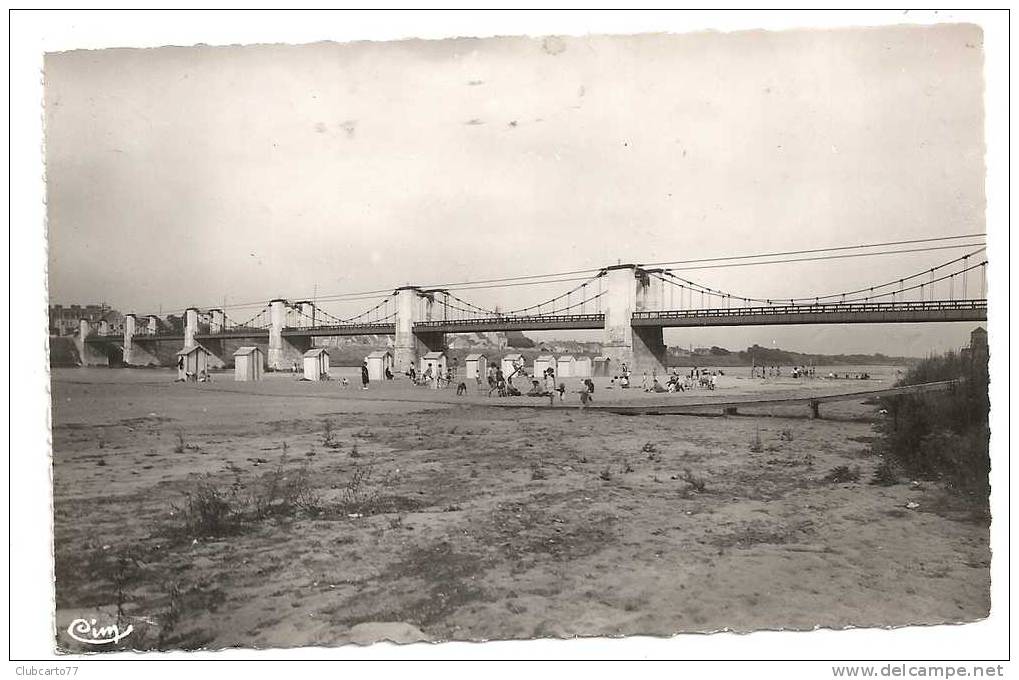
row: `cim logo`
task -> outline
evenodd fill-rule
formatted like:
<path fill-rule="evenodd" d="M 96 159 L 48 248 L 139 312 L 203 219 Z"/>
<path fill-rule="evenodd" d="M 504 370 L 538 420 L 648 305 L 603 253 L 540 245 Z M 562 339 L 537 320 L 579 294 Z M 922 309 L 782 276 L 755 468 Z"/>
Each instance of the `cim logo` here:
<path fill-rule="evenodd" d="M 133 632 L 133 625 L 128 625 L 125 630 L 120 631 L 119 626 L 115 624 L 97 627 L 97 619 L 75 619 L 67 628 L 68 635 L 75 640 L 86 644 L 95 645 L 114 644 L 125 638 Z"/>

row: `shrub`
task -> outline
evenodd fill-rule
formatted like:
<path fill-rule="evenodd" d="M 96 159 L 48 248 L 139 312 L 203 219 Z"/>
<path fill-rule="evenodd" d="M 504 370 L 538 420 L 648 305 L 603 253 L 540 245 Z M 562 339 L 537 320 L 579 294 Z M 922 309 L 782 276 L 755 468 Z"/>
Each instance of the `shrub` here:
<path fill-rule="evenodd" d="M 685 468 L 681 479 L 689 485 L 692 490 L 698 493 L 704 493 L 706 490 L 706 481 L 704 478 L 694 475 L 689 468 Z"/>
<path fill-rule="evenodd" d="M 878 426 L 881 436 L 875 448 L 905 473 L 915 478 L 942 481 L 951 489 L 967 494 L 986 504 L 989 493 L 989 431 L 988 358 L 985 352 L 972 351 L 964 353 L 949 352 L 943 355 L 929 357 L 913 366 L 898 384 L 907 385 L 945 380 L 959 380 L 948 392 L 897 395 L 881 399 L 887 415 Z"/>
<path fill-rule="evenodd" d="M 276 467 L 260 479 L 251 498 L 251 507 L 255 519 L 264 519 L 270 517 L 289 517 L 295 515 L 298 511 L 317 512 L 320 506 L 319 495 L 312 489 L 310 472 L 307 462 L 296 469 L 286 470 L 287 454 L 283 453 Z"/>
<path fill-rule="evenodd" d="M 237 532 L 243 519 L 243 510 L 239 505 L 234 492 L 221 490 L 206 479 L 197 483 L 193 489 L 184 493 L 185 502 L 180 506 L 171 505 L 172 514 L 179 517 L 182 524 L 182 529 L 189 538 L 197 538 L 226 535 Z"/>
<path fill-rule="evenodd" d="M 859 481 L 861 475 L 858 467 L 851 467 L 844 465 L 840 465 L 833 468 L 828 474 L 823 477 L 824 481 L 834 484 L 854 482 Z"/>
<path fill-rule="evenodd" d="M 870 484 L 881 486 L 892 486 L 898 484 L 899 480 L 895 470 L 895 466 L 889 458 L 883 458 L 874 471 Z"/>
<path fill-rule="evenodd" d="M 762 452 L 764 449 L 762 441 L 760 435 L 759 428 L 755 428 L 755 433 L 754 437 L 751 441 L 749 449 L 751 452 L 758 453 Z"/>
<path fill-rule="evenodd" d="M 342 445 L 334 439 L 334 427 L 332 421 L 326 418 L 323 422 L 322 442 L 324 447 L 334 449 L 338 448 Z"/>

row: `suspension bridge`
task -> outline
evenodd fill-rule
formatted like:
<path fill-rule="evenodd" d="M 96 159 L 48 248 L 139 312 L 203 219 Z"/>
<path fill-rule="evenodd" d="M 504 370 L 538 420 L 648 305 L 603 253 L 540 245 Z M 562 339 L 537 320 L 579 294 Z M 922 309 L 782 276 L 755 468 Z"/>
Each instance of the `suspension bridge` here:
<path fill-rule="evenodd" d="M 664 369 L 665 354 L 663 329 L 721 326 L 967 322 L 987 320 L 985 247 L 931 267 L 857 289 L 807 297 L 763 298 L 709 287 L 685 277 L 682 269 L 657 268 L 634 264 L 617 264 L 594 270 L 562 293 L 526 307 L 504 310 L 485 307 L 457 295 L 465 291 L 401 285 L 358 314 L 346 317 L 335 316 L 311 301 L 270 300 L 249 318 L 238 321 L 227 316 L 223 309 L 200 310 L 192 306 L 184 310 L 182 327 L 175 331 L 157 315 L 126 314 L 123 332 L 111 332 L 108 323 L 80 321 L 78 340 L 84 364 L 109 363 L 111 352 L 119 352 L 128 366 L 165 363 L 155 346 L 159 343 L 188 347 L 200 343 L 219 355 L 226 354 L 229 342 L 266 343 L 269 368 L 285 368 L 322 337 L 378 335 L 394 336 L 396 366 L 403 371 L 425 352 L 445 350 L 448 334 L 517 331 L 602 330 L 604 356 L 637 369 Z"/>

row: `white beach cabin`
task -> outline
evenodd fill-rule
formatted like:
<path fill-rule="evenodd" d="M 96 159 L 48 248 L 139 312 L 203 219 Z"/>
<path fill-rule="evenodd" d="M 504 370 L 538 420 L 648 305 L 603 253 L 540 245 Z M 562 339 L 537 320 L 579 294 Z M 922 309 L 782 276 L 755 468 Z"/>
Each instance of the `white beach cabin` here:
<path fill-rule="evenodd" d="M 590 357 L 578 357 L 575 362 L 572 369 L 572 377 L 587 378 L 592 377 L 592 361 Z"/>
<path fill-rule="evenodd" d="M 556 358 L 552 355 L 539 355 L 535 360 L 533 366 L 533 371 L 532 375 L 537 378 L 541 378 L 546 369 L 552 368 L 558 375 Z"/>
<path fill-rule="evenodd" d="M 258 381 L 262 379 L 264 363 L 264 354 L 261 349 L 256 346 L 245 346 L 238 349 L 233 355 L 235 366 L 235 381 Z"/>
<path fill-rule="evenodd" d="M 177 353 L 178 380 L 197 380 L 201 373 L 208 371 L 210 364 L 210 359 L 213 355 L 208 349 L 199 344 L 195 344 L 189 347 L 186 347 Z"/>
<path fill-rule="evenodd" d="M 557 358 L 557 368 L 556 373 L 559 378 L 575 377 L 574 367 L 575 368 L 576 359 L 571 355 L 564 355 Z"/>
<path fill-rule="evenodd" d="M 329 372 L 330 362 L 328 353 L 325 348 L 314 348 L 304 352 L 303 359 L 304 379 L 311 381 L 327 380 L 329 377 Z"/>
<path fill-rule="evenodd" d="M 366 360 L 370 381 L 381 381 L 385 379 L 385 373 L 387 368 L 393 371 L 394 359 L 391 352 L 384 350 L 372 351 L 367 355 Z"/>
<path fill-rule="evenodd" d="M 445 354 L 441 352 L 434 351 L 427 353 L 421 357 L 419 375 L 423 377 L 430 368 L 433 378 L 429 384 L 437 387 L 437 383 L 433 377 L 444 375 L 447 367 Z"/>
<path fill-rule="evenodd" d="M 481 378 L 484 382 L 487 372 L 487 359 L 484 354 L 476 353 L 466 355 L 465 362 L 466 380 L 474 380 Z"/>

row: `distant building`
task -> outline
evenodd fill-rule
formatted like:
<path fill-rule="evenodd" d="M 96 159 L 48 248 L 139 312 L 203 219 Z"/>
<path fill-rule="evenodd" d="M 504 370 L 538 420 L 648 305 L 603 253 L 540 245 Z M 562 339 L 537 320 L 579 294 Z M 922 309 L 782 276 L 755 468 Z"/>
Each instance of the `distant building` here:
<path fill-rule="evenodd" d="M 86 319 L 91 323 L 97 323 L 101 320 L 106 320 L 109 324 L 111 333 L 123 332 L 123 315 L 104 304 L 72 305 L 49 305 L 49 334 L 58 336 L 72 335 L 78 332 L 80 319 Z"/>
<path fill-rule="evenodd" d="M 988 340 L 987 331 L 982 327 L 977 327 L 971 332 L 970 339 L 970 349 L 974 351 L 981 350 L 986 351 L 988 346 Z"/>

